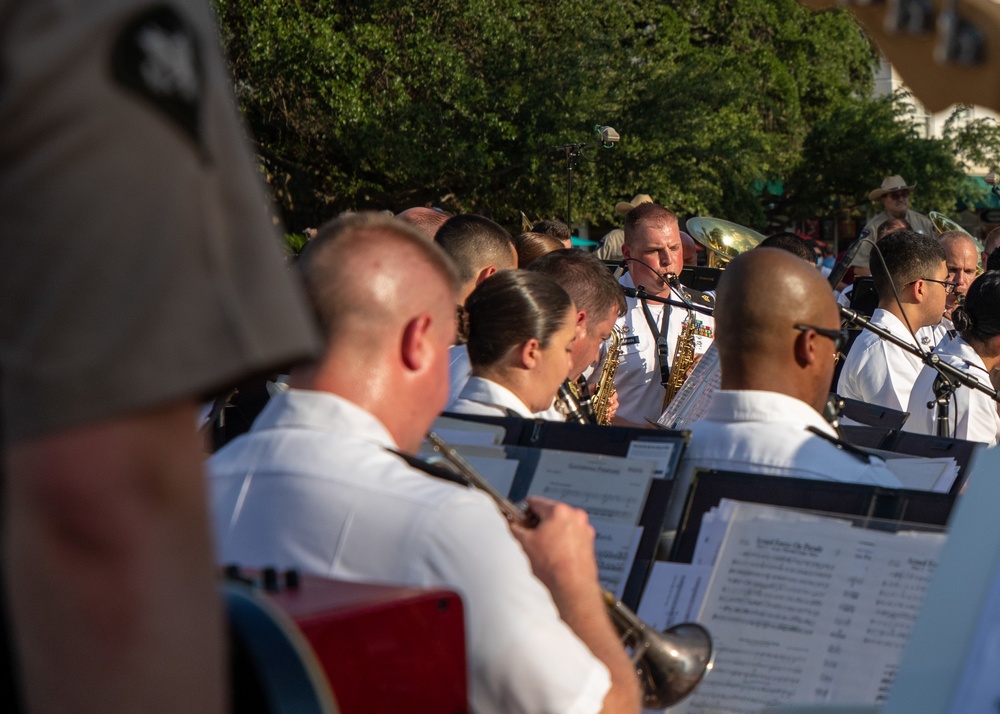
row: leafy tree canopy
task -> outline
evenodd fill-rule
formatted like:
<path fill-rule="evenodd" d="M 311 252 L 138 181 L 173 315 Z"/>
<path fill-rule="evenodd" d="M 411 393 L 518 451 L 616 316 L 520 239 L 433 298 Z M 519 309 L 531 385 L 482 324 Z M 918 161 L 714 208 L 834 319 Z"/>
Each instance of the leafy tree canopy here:
<path fill-rule="evenodd" d="M 574 0 L 425 0 L 215 0 L 238 94 L 276 198 L 291 229 L 313 225 L 342 210 L 437 205 L 451 210 L 486 213 L 513 225 L 520 210 L 536 219 L 566 214 L 566 158 L 555 146 L 592 141 L 574 176 L 573 217 L 610 220 L 614 203 L 643 191 L 683 214 L 715 215 L 749 225 L 766 226 L 769 212 L 812 212 L 848 206 L 873 175 L 890 170 L 929 183 L 929 174 L 955 179 L 943 152 L 896 125 L 896 108 L 868 101 L 876 56 L 852 19 L 841 11 L 814 13 L 793 0 L 636 0 L 599 4 Z M 786 180 L 785 199 L 772 207 L 752 187 L 768 180 Z M 613 150 L 599 148 L 593 126 L 614 125 L 623 139 Z M 984 136 L 951 139 L 969 153 L 986 144 Z"/>

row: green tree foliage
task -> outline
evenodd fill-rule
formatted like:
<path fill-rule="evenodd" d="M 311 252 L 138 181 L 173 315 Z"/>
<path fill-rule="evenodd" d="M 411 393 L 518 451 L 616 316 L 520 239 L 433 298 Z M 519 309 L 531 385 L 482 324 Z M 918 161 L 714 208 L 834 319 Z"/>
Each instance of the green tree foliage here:
<path fill-rule="evenodd" d="M 290 229 L 300 230 L 345 209 L 392 209 L 424 204 L 485 213 L 513 225 L 520 210 L 537 219 L 566 214 L 566 158 L 555 146 L 592 141 L 574 176 L 573 217 L 611 220 L 613 203 L 643 191 L 683 214 L 715 215 L 763 229 L 771 214 L 813 214 L 860 206 L 863 190 L 889 171 L 921 181 L 920 201 L 942 201 L 961 170 L 948 164 L 943 147 L 961 144 L 972 159 L 979 140 L 968 132 L 936 146 L 899 124 L 896 104 L 868 101 L 876 55 L 851 18 L 840 11 L 815 13 L 793 0 L 636 0 L 599 4 L 574 0 L 423 0 L 215 0 L 238 93 L 269 181 Z M 623 138 L 613 150 L 599 148 L 593 126 L 614 125 Z M 786 196 L 776 204 L 753 187 L 784 179 Z"/>

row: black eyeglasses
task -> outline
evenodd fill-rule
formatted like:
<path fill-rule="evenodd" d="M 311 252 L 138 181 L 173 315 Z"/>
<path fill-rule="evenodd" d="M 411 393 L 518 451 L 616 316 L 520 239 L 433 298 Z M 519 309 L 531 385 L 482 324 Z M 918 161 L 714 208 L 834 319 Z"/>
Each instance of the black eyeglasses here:
<path fill-rule="evenodd" d="M 794 328 L 803 332 L 811 330 L 830 339 L 834 342 L 835 349 L 838 354 L 843 346 L 845 346 L 849 338 L 848 330 L 844 328 L 837 330 L 802 324 L 794 324 Z"/>
<path fill-rule="evenodd" d="M 920 278 L 926 282 L 931 282 L 939 284 L 944 287 L 946 294 L 950 294 L 954 293 L 958 286 L 957 282 L 933 279 L 929 278 Z M 913 281 L 907 285 L 911 285 L 918 281 Z"/>

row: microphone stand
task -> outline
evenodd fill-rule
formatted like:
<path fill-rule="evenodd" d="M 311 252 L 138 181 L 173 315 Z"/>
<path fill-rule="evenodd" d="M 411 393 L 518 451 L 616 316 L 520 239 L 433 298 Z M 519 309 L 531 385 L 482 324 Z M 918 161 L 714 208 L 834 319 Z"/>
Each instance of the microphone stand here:
<path fill-rule="evenodd" d="M 676 306 L 702 313 L 710 316 L 714 314 L 714 309 L 696 305 L 688 301 L 684 302 L 667 298 L 652 295 L 645 291 L 643 285 L 636 288 L 621 287 L 625 296 L 633 298 L 661 303 L 667 305 Z"/>
<path fill-rule="evenodd" d="M 996 402 L 1000 403 L 1000 396 L 996 390 L 982 384 L 979 380 L 944 361 L 937 354 L 920 350 L 915 344 L 907 342 L 883 328 L 876 325 L 855 311 L 839 305 L 842 320 L 848 325 L 857 325 L 872 332 L 881 338 L 920 358 L 924 364 L 934 369 L 939 373 L 934 383 L 935 400 L 928 403 L 928 409 L 937 405 L 936 422 L 938 436 L 950 437 L 950 419 L 948 413 L 948 403 L 959 386 L 965 386 L 979 391 L 987 395 Z"/>
<path fill-rule="evenodd" d="M 571 211 L 573 184 L 573 172 L 583 154 L 583 150 L 591 144 L 585 143 L 576 143 L 555 147 L 555 151 L 564 151 L 567 163 L 567 201 L 566 224 L 572 232 Z"/>

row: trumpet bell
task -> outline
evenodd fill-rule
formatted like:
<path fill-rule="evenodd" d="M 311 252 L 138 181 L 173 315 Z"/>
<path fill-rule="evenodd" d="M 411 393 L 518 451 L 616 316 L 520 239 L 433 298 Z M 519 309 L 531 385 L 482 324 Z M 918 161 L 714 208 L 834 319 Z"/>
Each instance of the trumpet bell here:
<path fill-rule="evenodd" d="M 637 666 L 638 674 L 644 693 L 643 704 L 646 709 L 664 709 L 676 704 L 690 695 L 713 665 L 713 647 L 711 638 L 707 630 L 697 623 L 684 623 L 667 629 L 664 633 L 646 633 L 645 648 Z"/>
<path fill-rule="evenodd" d="M 725 220 L 708 217 L 695 217 L 687 220 L 686 230 L 695 240 L 709 251 L 709 267 L 720 267 L 736 256 L 755 248 L 766 237 L 750 229 Z"/>

